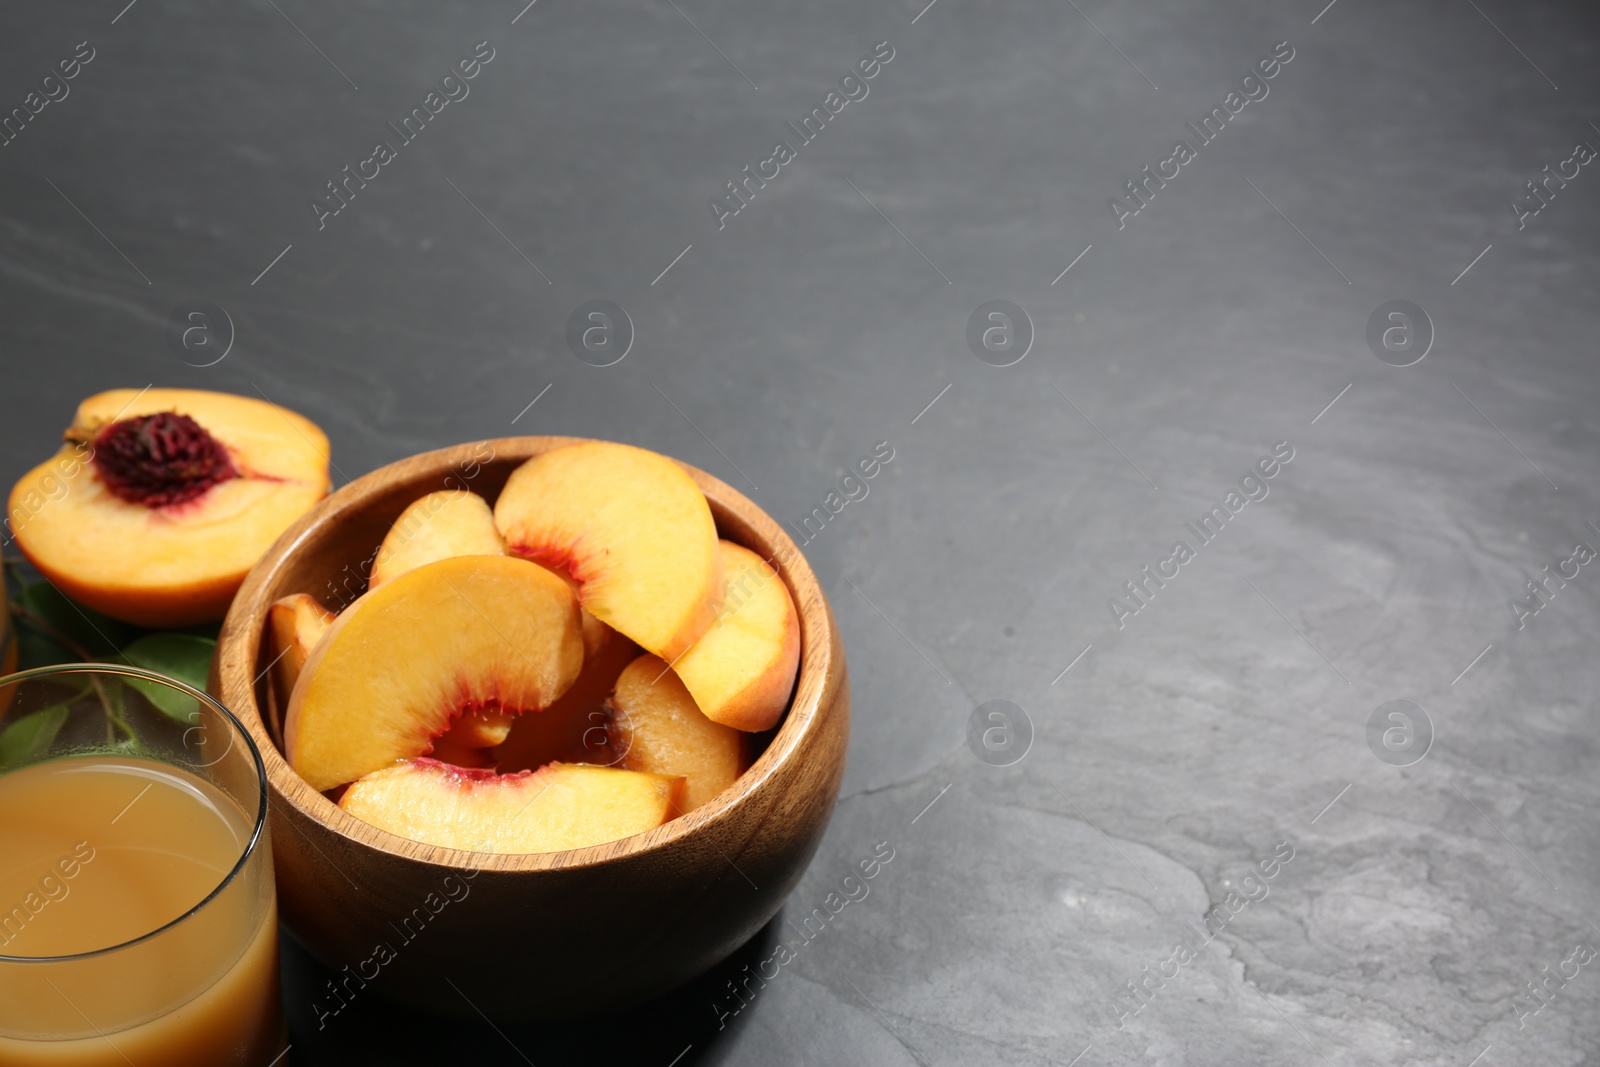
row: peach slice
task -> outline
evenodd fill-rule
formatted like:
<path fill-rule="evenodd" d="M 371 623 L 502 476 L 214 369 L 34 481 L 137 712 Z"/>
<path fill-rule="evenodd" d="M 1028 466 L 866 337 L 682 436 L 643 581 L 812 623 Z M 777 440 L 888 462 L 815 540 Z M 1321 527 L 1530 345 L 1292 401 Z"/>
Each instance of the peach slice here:
<path fill-rule="evenodd" d="M 505 853 L 560 852 L 615 840 L 659 827 L 677 812 L 683 781 L 670 776 L 554 762 L 538 770 L 505 775 L 454 767 L 424 758 L 375 771 L 352 783 L 339 802 L 341 808 L 376 827 L 417 842 L 470 851 Z"/>
<path fill-rule="evenodd" d="M 282 598 L 268 606 L 268 623 L 275 657 L 272 666 L 280 708 L 286 705 L 301 671 L 319 640 L 337 617 L 327 610 L 312 596 L 302 593 Z"/>
<path fill-rule="evenodd" d="M 638 648 L 633 642 L 620 635 L 611 627 L 592 614 L 587 607 L 582 607 L 581 590 L 577 582 L 563 570 L 555 571 L 567 581 L 575 596 L 580 598 L 580 602 L 583 636 L 586 659 L 600 655 L 609 644 L 618 643 L 627 648 Z"/>
<path fill-rule="evenodd" d="M 439 762 L 461 768 L 474 769 L 492 768 L 496 765 L 491 750 L 486 747 L 469 746 L 456 743 L 447 734 L 436 741 L 427 757 Z"/>
<path fill-rule="evenodd" d="M 799 620 L 784 580 L 754 552 L 725 540 L 719 543 L 725 580 L 723 604 L 714 626 L 672 665 L 702 712 L 713 721 L 742 730 L 756 732 L 769 729 L 779 720 L 788 704 L 798 668 L 799 648 Z"/>
<path fill-rule="evenodd" d="M 285 752 L 292 767 L 315 789 L 326 791 L 396 762 L 424 755 L 462 714 L 484 709 L 512 714 L 546 707 L 570 687 L 583 662 L 579 609 L 565 581 L 534 563 L 504 556 L 461 556 L 426 564 L 363 595 L 340 616 L 315 648 L 291 697 L 284 729 Z"/>
<path fill-rule="evenodd" d="M 579 584 L 581 603 L 599 619 L 648 650 L 669 659 L 681 654 L 711 626 L 722 600 L 722 585 L 715 527 L 708 504 L 689 474 L 677 463 L 656 453 L 613 442 L 590 441 L 559 448 L 533 457 L 513 472 L 495 504 L 495 520 L 512 553 L 566 572 Z"/>
<path fill-rule="evenodd" d="M 80 404 L 60 452 L 19 479 L 9 497 L 8 522 L 21 550 L 35 567 L 69 597 L 116 618 L 142 626 L 175 627 L 220 619 L 247 572 L 277 536 L 328 492 L 328 440 L 309 420 L 263 400 L 205 391 L 173 389 L 117 389 L 91 396 Z"/>
<path fill-rule="evenodd" d="M 473 707 L 459 715 L 450 728 L 439 740 L 470 748 L 488 748 L 502 743 L 506 738 L 517 716 L 496 706 Z"/>
<path fill-rule="evenodd" d="M 395 521 L 379 548 L 368 580 L 369 590 L 425 563 L 462 555 L 505 555 L 505 544 L 494 522 L 493 512 L 483 498 L 467 490 L 447 490 L 428 494 L 409 505 Z M 595 655 L 604 644 L 613 630 L 584 609 L 582 619 L 586 655 Z M 563 574 L 577 595 L 575 582 Z"/>
<path fill-rule="evenodd" d="M 430 492 L 409 505 L 395 521 L 378 550 L 369 578 L 370 590 L 424 564 L 446 558 L 467 555 L 504 555 L 505 547 L 487 502 L 475 493 L 464 490 Z"/>
<path fill-rule="evenodd" d="M 608 734 L 613 751 L 619 755 L 615 765 L 629 770 L 682 776 L 685 781 L 684 812 L 700 806 L 727 788 L 743 772 L 745 736 L 738 730 L 712 721 L 703 714 L 675 672 L 657 657 L 645 654 L 632 662 L 620 675 L 608 706 L 611 712 Z"/>
<path fill-rule="evenodd" d="M 542 711 L 526 713 L 516 718 L 505 741 L 494 749 L 494 757 L 504 771 L 535 769 L 549 762 L 561 762 L 612 765 L 615 761 L 606 731 L 611 717 L 603 706 L 624 668 L 641 654 L 638 645 L 613 631 L 608 642 L 597 654 L 587 657 L 577 680 L 558 700 Z"/>

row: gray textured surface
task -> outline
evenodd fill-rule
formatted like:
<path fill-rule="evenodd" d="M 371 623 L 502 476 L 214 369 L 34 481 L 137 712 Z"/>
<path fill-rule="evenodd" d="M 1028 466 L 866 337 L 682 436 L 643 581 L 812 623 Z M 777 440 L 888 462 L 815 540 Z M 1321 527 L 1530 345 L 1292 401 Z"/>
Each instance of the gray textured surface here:
<path fill-rule="evenodd" d="M 341 481 L 423 448 L 518 431 L 621 438 L 683 457 L 740 486 L 779 518 L 799 518 L 879 439 L 897 450 L 890 467 L 806 549 L 844 626 L 857 710 L 846 789 L 823 849 L 785 914 L 805 914 L 881 839 L 897 851 L 871 888 L 720 1032 L 712 1003 L 725 980 L 793 932 L 780 923 L 719 974 L 642 1011 L 567 1031 L 459 1030 L 362 1002 L 318 1031 L 307 1006 L 321 978 L 291 949 L 287 981 L 298 1063 L 559 1062 L 708 1063 L 1571 1065 L 1600 1062 L 1600 975 L 1588 966 L 1520 1029 L 1511 999 L 1583 941 L 1600 947 L 1595 635 L 1600 577 L 1589 566 L 1519 632 L 1508 603 L 1539 568 L 1598 540 L 1596 308 L 1600 170 L 1590 165 L 1520 232 L 1507 204 L 1579 139 L 1600 145 L 1596 12 L 1579 4 L 1304 2 L 1005 4 L 958 0 L 766 5 L 570 3 L 428 4 L 112 3 L 6 9 L 0 100 L 7 109 L 83 38 L 97 57 L 0 157 L 0 289 L 5 303 L 0 452 L 13 476 L 44 455 L 83 394 L 147 382 L 265 394 L 328 429 Z M 306 202 L 482 39 L 496 57 L 445 112 L 320 233 Z M 882 39 L 896 56 L 832 125 L 720 232 L 706 201 Z M 1119 631 L 1106 603 L 1280 439 L 1296 450 L 1271 486 Z M 1106 202 L 1283 39 L 1296 58 L 1120 232 Z M 1120 1032 L 1116 999 L 1280 840 L 1294 860 Z M 567 315 L 593 297 L 624 305 L 639 335 L 626 360 L 602 370 L 577 361 L 562 340 Z M 1038 329 L 1028 358 L 1006 369 L 979 363 L 963 341 L 971 309 L 994 297 L 1022 304 Z M 1369 312 L 1395 297 L 1427 308 L 1438 338 L 1423 362 L 1401 370 L 1377 361 L 1363 339 Z M 1428 756 L 1403 770 L 1380 763 L 1363 738 L 1372 709 L 1395 697 L 1420 702 L 1437 732 Z M 969 712 L 992 697 L 1025 707 L 1037 734 L 1026 758 L 1005 769 L 981 764 L 964 743 Z M 237 343 L 216 367 L 185 367 L 163 338 L 170 310 L 195 297 L 224 305 Z"/>

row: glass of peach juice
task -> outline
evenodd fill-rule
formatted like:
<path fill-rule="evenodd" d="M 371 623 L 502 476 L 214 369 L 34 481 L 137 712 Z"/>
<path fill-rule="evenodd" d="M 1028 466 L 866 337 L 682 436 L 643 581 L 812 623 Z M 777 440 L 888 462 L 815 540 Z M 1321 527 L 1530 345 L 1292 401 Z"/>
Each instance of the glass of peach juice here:
<path fill-rule="evenodd" d="M 276 904 L 266 818 L 268 797 L 264 765 L 247 731 L 224 706 L 202 691 L 154 672 L 111 664 L 75 664 L 29 670 L 0 679 L 0 1064 L 15 1067 L 272 1067 L 288 1049 L 278 981 Z"/>

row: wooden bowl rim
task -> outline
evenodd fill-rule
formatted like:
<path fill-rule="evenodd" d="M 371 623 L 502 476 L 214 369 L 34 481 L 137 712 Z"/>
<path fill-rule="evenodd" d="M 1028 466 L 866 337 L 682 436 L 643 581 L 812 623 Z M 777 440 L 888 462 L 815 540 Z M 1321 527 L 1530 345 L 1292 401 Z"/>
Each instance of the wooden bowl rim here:
<path fill-rule="evenodd" d="M 765 557 L 787 585 L 800 621 L 801 651 L 794 695 L 782 721 L 761 756 L 715 799 L 650 831 L 611 842 L 560 852 L 519 854 L 474 852 L 426 844 L 393 834 L 348 814 L 295 773 L 267 729 L 257 699 L 257 665 L 268 615 L 264 589 L 315 528 L 357 508 L 386 487 L 399 470 L 409 479 L 433 468 L 442 474 L 470 462 L 487 463 L 508 459 L 521 463 L 546 451 L 598 439 L 566 436 L 530 435 L 486 439 L 424 452 L 384 465 L 333 491 L 286 529 L 250 571 L 234 599 L 220 631 L 216 653 L 218 698 L 246 726 L 261 752 L 270 788 L 278 800 L 358 846 L 438 867 L 511 872 L 585 868 L 657 851 L 729 818 L 791 762 L 802 757 L 819 730 L 832 663 L 835 625 L 819 582 L 798 547 L 775 519 L 736 489 L 707 472 L 669 456 L 689 473 L 712 505 L 733 514 L 768 541 Z M 236 688 L 245 698 L 234 702 L 229 694 Z M 486 444 L 494 451 L 487 459 L 479 453 Z"/>

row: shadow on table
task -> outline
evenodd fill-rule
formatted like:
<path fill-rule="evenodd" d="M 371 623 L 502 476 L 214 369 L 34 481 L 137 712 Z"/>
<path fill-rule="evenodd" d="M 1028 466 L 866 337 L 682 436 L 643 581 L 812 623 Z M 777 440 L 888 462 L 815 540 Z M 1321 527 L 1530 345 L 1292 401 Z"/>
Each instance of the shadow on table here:
<path fill-rule="evenodd" d="M 352 1064 L 412 1065 L 452 1063 L 558 1066 L 570 1064 L 621 1063 L 681 1067 L 723 1063 L 727 1052 L 718 1045 L 744 1021 L 733 1016 L 721 1030 L 714 1004 L 728 1002 L 727 982 L 772 953 L 777 937 L 774 920 L 719 966 L 670 994 L 619 1012 L 570 1023 L 523 1026 L 431 1017 L 371 995 L 357 998 L 321 1028 L 311 1005 L 333 975 L 288 936 L 281 935 L 284 998 L 292 1048 L 287 1067 L 347 1067 Z"/>

